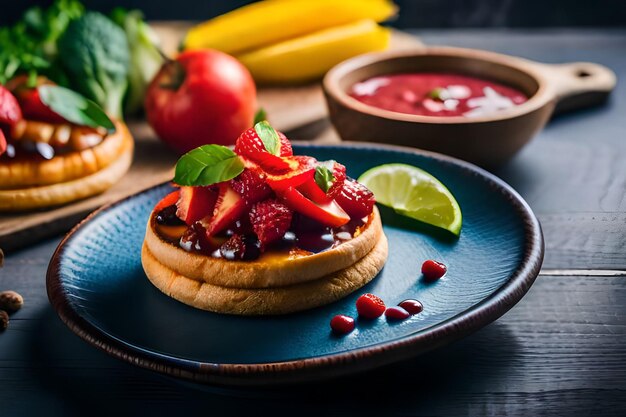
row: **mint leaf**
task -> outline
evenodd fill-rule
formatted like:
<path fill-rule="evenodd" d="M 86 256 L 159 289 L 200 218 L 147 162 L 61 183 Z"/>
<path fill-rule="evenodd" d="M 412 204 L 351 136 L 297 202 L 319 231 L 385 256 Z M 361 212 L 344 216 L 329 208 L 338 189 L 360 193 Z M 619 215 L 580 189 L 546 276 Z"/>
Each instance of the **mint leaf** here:
<path fill-rule="evenodd" d="M 432 99 L 441 101 L 445 101 L 447 93 L 446 89 L 439 87 L 437 87 L 429 92 L 428 95 Z"/>
<path fill-rule="evenodd" d="M 280 139 L 275 129 L 266 121 L 262 121 L 255 124 L 254 129 L 263 143 L 266 150 L 271 154 L 279 156 L 280 152 Z"/>
<path fill-rule="evenodd" d="M 267 115 L 266 111 L 262 108 L 258 108 L 260 109 L 255 113 L 254 120 L 254 125 L 263 121 L 266 121 L 267 119 Z"/>
<path fill-rule="evenodd" d="M 115 125 L 102 109 L 96 103 L 69 89 L 54 85 L 43 85 L 38 88 L 39 95 L 43 104 L 54 112 L 68 121 L 78 125 L 96 128 L 101 127 L 105 128 L 110 133 L 115 131 Z"/>
<path fill-rule="evenodd" d="M 226 147 L 218 145 L 203 145 L 183 155 L 176 164 L 174 180 L 175 183 L 184 186 L 207 186 L 229 180 L 238 176 L 244 169 L 244 165 L 240 158 L 233 151 Z"/>
<path fill-rule="evenodd" d="M 321 162 L 319 166 L 316 167 L 314 178 L 317 185 L 326 193 L 332 186 L 335 180 L 332 170 L 336 161 L 329 161 Z"/>

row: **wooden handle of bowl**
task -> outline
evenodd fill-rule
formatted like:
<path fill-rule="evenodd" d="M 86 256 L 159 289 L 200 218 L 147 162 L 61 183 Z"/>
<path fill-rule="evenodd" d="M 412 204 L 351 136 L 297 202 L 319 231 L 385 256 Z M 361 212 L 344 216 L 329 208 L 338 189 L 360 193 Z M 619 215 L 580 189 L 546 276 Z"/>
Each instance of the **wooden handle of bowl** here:
<path fill-rule="evenodd" d="M 616 75 L 612 70 L 602 65 L 586 62 L 576 62 L 563 64 L 542 64 L 536 63 L 537 67 L 555 90 L 557 102 L 554 114 L 599 104 L 606 100 L 616 84 Z"/>

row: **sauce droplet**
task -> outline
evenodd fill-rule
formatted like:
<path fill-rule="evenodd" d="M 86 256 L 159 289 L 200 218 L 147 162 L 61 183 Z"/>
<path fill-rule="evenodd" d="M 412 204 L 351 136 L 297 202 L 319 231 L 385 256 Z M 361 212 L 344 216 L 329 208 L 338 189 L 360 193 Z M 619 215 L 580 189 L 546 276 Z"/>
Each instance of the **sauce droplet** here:
<path fill-rule="evenodd" d="M 407 318 L 411 315 L 408 311 L 403 308 L 399 306 L 394 306 L 386 309 L 385 314 L 386 318 L 390 320 L 399 320 L 397 321 L 403 320 Z"/>
<path fill-rule="evenodd" d="M 426 260 L 422 265 L 421 271 L 425 278 L 430 281 L 440 279 L 447 271 L 447 267 L 442 263 L 438 262 L 434 260 Z"/>
<path fill-rule="evenodd" d="M 345 334 L 349 333 L 353 331 L 355 327 L 355 321 L 352 317 L 344 315 L 337 315 L 332 318 L 330 322 L 330 326 L 333 332 L 337 334 Z"/>
<path fill-rule="evenodd" d="M 423 307 L 422 303 L 417 300 L 412 299 L 408 299 L 399 303 L 398 305 L 404 309 L 412 315 L 417 314 L 423 311 Z"/>

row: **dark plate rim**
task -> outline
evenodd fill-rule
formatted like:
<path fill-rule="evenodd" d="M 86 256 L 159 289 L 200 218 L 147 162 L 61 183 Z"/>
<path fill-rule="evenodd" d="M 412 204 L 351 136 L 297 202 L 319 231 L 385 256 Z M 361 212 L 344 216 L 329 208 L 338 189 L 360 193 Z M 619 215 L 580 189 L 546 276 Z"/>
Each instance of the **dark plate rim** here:
<path fill-rule="evenodd" d="M 82 339 L 113 356 L 141 367 L 175 377 L 203 383 L 246 386 L 265 384 L 282 384 L 313 381 L 364 371 L 406 359 L 439 347 L 461 338 L 496 320 L 509 310 L 524 296 L 539 274 L 544 254 L 544 242 L 540 224 L 530 207 L 514 189 L 496 176 L 470 163 L 437 153 L 393 145 L 350 142 L 334 145 L 318 145 L 294 142 L 299 146 L 306 148 L 326 148 L 384 150 L 404 154 L 409 153 L 435 159 L 445 164 L 456 165 L 473 175 L 483 177 L 493 189 L 503 194 L 517 210 L 524 223 L 526 245 L 522 261 L 516 270 L 501 287 L 479 303 L 443 322 L 403 338 L 336 354 L 281 362 L 253 364 L 224 364 L 200 362 L 172 357 L 133 346 L 115 338 L 90 323 L 72 308 L 61 282 L 60 262 L 66 246 L 80 229 L 97 216 L 114 208 L 128 200 L 162 185 L 158 185 L 104 206 L 89 215 L 72 229 L 62 240 L 52 256 L 47 273 L 46 284 L 49 300 L 63 322 Z"/>

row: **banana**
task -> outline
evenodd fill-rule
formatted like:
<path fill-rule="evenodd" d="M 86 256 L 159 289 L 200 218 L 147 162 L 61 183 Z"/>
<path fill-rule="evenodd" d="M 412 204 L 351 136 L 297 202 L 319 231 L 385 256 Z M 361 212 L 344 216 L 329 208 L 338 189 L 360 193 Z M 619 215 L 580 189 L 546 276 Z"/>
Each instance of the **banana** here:
<path fill-rule="evenodd" d="M 397 7 L 389 0 L 266 0 L 245 6 L 193 27 L 188 33 L 183 43 L 185 49 L 212 48 L 234 55 L 308 34 L 333 27 L 344 25 L 364 19 L 369 19 L 379 22 L 384 21 L 397 13 Z"/>
<path fill-rule="evenodd" d="M 272 45 L 237 57 L 250 71 L 257 82 L 267 84 L 293 84 L 311 81 L 320 77 L 336 64 L 344 60 L 363 53 L 385 49 L 389 45 L 390 31 L 378 25 L 372 20 L 363 20 L 358 22 L 323 30 L 309 35 Z"/>

